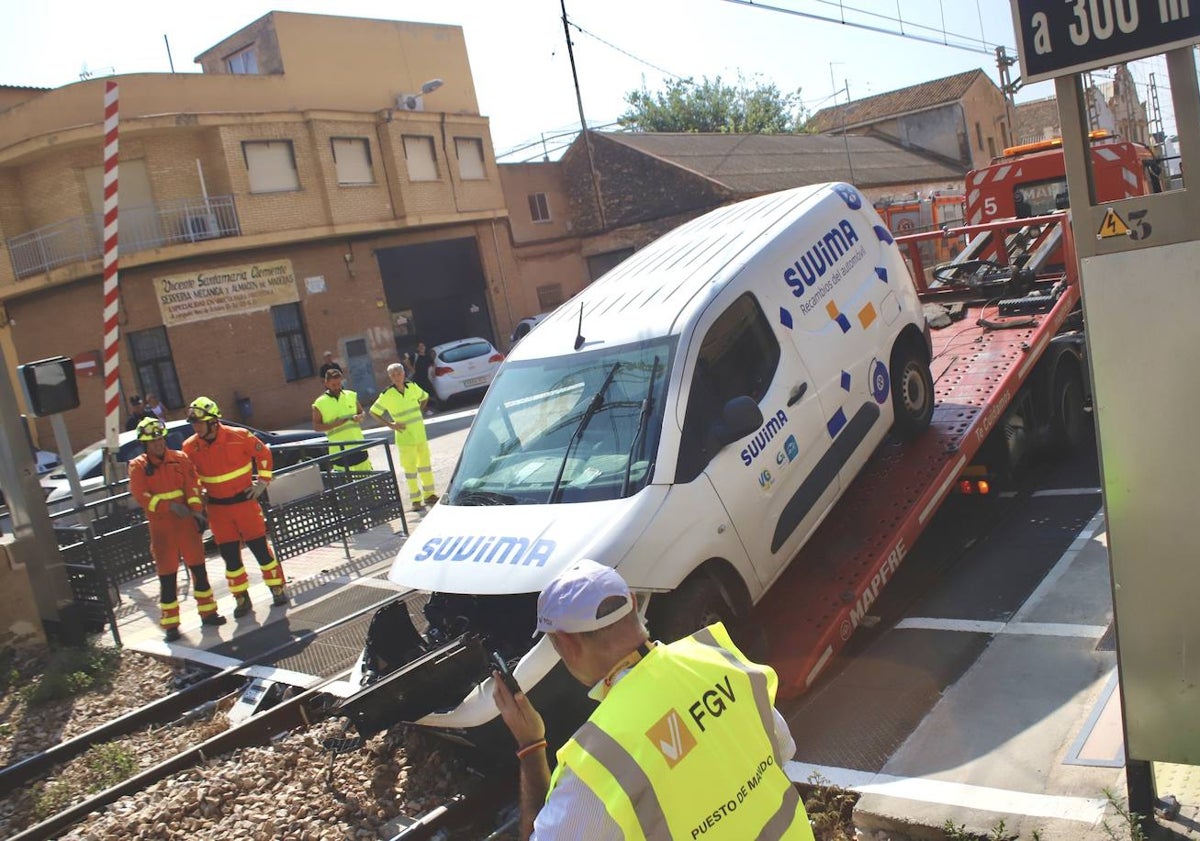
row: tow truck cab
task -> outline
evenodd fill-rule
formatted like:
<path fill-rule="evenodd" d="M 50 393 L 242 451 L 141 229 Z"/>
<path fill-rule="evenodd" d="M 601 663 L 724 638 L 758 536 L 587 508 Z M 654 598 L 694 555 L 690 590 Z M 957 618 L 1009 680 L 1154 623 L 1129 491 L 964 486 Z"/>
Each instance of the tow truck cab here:
<path fill-rule="evenodd" d="M 1001 219 L 1039 217 L 1064 209 L 1069 205 L 1061 137 L 1006 148 L 990 165 L 970 172 L 967 176 L 967 223 L 973 225 Z M 1161 191 L 1166 188 L 1167 173 L 1151 150 L 1140 144 L 1120 139 L 1103 130 L 1090 133 L 1093 168 L 1098 201 L 1104 202 Z"/>
<path fill-rule="evenodd" d="M 424 604 L 394 609 L 371 630 L 356 680 L 395 685 L 387 691 L 405 697 L 403 718 L 477 745 L 498 726 L 484 654 L 496 651 L 509 662 L 519 683 L 543 709 L 563 707 L 556 695 L 571 684 L 547 640 L 532 640 L 536 594 L 555 574 L 583 556 L 617 568 L 648 607 L 651 633 L 673 640 L 717 618 L 736 623 L 785 568 L 890 430 L 913 437 L 928 427 L 933 408 L 929 336 L 915 287 L 889 231 L 859 192 L 848 184 L 823 184 L 767 195 L 718 209 L 675 230 L 638 252 L 555 311 L 513 349 L 480 406 L 446 493 L 400 550 L 389 580 L 431 595 Z M 348 707 L 375 711 L 350 718 L 370 728 L 385 704 L 349 699 Z M 451 681 L 429 680 L 438 662 L 455 663 Z"/>

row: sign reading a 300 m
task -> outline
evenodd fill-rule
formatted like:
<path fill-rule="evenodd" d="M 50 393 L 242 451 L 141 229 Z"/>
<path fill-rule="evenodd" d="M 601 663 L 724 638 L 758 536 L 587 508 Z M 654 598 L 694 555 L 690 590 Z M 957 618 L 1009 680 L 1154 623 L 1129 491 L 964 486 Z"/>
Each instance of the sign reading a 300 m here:
<path fill-rule="evenodd" d="M 248 313 L 299 300 L 298 290 L 290 259 L 221 268 L 154 279 L 164 327 L 219 317 Z"/>
<path fill-rule="evenodd" d="M 1160 53 L 1200 41 L 1200 0 L 1012 0 L 1015 31 L 1019 34 L 1023 80 L 1026 84 L 1064 75 L 1086 71 Z"/>

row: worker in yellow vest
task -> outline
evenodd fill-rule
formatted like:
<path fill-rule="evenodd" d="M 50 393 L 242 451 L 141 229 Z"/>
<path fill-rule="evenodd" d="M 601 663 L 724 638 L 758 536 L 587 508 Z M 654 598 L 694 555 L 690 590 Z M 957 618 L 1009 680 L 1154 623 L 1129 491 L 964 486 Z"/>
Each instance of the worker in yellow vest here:
<path fill-rule="evenodd" d="M 338 367 L 327 367 L 323 376 L 326 391 L 312 403 L 312 423 L 315 431 L 325 433 L 330 444 L 329 451 L 333 455 L 346 449 L 346 442 L 357 443 L 365 441 L 361 425 L 365 414 L 355 392 L 344 388 L 343 372 Z M 363 449 L 333 460 L 333 470 L 371 471 L 368 451 Z"/>
<path fill-rule="evenodd" d="M 517 742 L 520 771 L 521 838 L 536 841 L 585 838 L 591 841 L 669 841 L 673 839 L 778 839 L 813 841 L 814 836 L 798 792 L 782 767 L 796 751 L 787 724 L 773 707 L 777 681 L 774 671 L 746 660 L 720 622 L 670 645 L 651 643 L 627 584 L 614 569 L 583 559 L 555 577 L 539 594 L 536 631 L 545 633 L 571 675 L 591 689 L 589 695 L 600 703 L 589 719 L 557 753 L 557 766 L 552 777 L 547 759 L 544 721 L 523 692 L 512 693 L 498 672 L 493 672 L 493 699 Z"/>
<path fill-rule="evenodd" d="M 406 370 L 402 364 L 392 363 L 386 370 L 392 385 L 378 396 L 369 411 L 382 423 L 395 431 L 395 441 L 406 480 L 413 511 L 420 512 L 439 501 L 435 492 L 430 453 L 423 415 L 430 396 L 419 386 L 406 380 Z"/>

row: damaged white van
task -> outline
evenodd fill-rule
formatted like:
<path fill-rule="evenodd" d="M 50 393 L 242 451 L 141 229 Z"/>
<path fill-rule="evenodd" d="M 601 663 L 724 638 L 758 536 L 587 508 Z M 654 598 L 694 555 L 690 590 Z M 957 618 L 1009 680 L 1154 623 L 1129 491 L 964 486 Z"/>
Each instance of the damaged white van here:
<path fill-rule="evenodd" d="M 508 357 L 478 411 L 447 491 L 397 555 L 389 579 L 430 595 L 386 608 L 375 617 L 360 668 L 361 682 L 380 688 L 344 704 L 352 719 L 368 732 L 404 719 L 479 746 L 507 735 L 493 705 L 486 655 L 495 652 L 514 665 L 516 679 L 548 718 L 566 714 L 562 694 L 584 697 L 544 639 L 531 642 L 537 591 L 559 571 L 582 556 L 616 567 L 642 598 L 653 637 L 673 639 L 719 618 L 736 624 L 784 569 L 889 431 L 909 438 L 928 427 L 934 407 L 928 329 L 906 265 L 881 219 L 854 186 L 837 183 L 798 188 L 726 206 L 687 223 L 636 253 L 546 318 Z"/>

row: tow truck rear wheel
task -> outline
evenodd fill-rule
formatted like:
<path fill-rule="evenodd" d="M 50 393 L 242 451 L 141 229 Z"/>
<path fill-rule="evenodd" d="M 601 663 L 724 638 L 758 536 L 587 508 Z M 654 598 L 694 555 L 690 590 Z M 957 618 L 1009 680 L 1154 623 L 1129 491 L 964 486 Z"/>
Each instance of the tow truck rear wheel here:
<path fill-rule="evenodd" d="M 892 400 L 895 415 L 893 429 L 897 436 L 904 440 L 912 439 L 926 430 L 931 422 L 935 402 L 933 380 L 925 354 L 912 343 L 901 341 L 893 350 L 889 372 L 891 380 Z"/>
<path fill-rule="evenodd" d="M 1053 406 L 1053 416 L 1050 422 L 1050 442 L 1053 449 L 1063 454 L 1070 452 L 1079 445 L 1084 437 L 1087 417 L 1084 408 L 1082 379 L 1078 369 L 1071 365 L 1061 365 L 1055 373 L 1052 392 Z"/>

